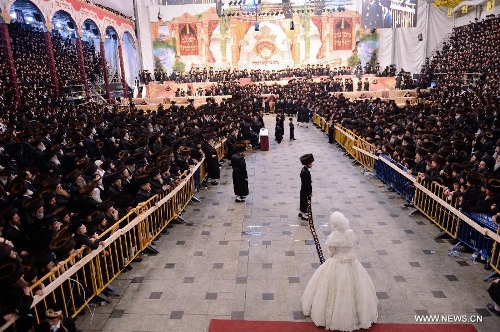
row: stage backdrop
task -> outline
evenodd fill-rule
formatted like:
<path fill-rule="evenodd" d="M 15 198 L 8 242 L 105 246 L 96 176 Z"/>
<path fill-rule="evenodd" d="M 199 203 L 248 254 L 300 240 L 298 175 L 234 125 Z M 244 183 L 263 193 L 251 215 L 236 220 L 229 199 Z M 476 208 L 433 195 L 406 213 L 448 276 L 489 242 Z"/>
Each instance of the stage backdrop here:
<path fill-rule="evenodd" d="M 271 10 L 269 14 L 259 11 L 257 30 L 255 14 L 248 15 L 244 12 L 233 12 L 229 9 L 224 9 L 225 15 L 218 17 L 215 4 L 193 4 L 180 6 L 151 6 L 149 16 L 156 19 L 151 25 L 151 33 L 153 44 L 155 68 L 161 68 L 171 74 L 176 59 L 186 64 L 186 71 L 193 67 L 203 67 L 276 70 L 314 65 L 327 64 L 331 67 L 350 66 L 352 70 L 359 63 L 363 66 L 369 62 L 376 66 L 378 46 L 378 30 L 371 28 L 362 29 L 362 15 L 357 10 L 346 8 L 340 12 L 318 11 L 295 11 L 287 18 L 282 15 L 275 15 Z"/>

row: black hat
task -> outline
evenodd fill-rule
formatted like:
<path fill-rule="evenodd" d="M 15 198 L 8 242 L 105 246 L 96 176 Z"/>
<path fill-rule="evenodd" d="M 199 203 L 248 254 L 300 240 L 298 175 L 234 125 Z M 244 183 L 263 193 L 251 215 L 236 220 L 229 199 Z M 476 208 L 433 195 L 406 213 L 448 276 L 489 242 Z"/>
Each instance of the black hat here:
<path fill-rule="evenodd" d="M 495 165 L 495 160 L 491 155 L 487 154 L 485 154 L 482 158 L 481 160 L 485 162 L 486 165 L 488 170 L 492 171 Z"/>
<path fill-rule="evenodd" d="M 492 178 L 494 179 L 489 179 L 485 184 L 485 188 L 490 191 L 495 193 L 499 193 L 500 191 L 500 180 L 498 179 L 496 179 Z"/>
<path fill-rule="evenodd" d="M 457 172 L 455 173 L 460 173 L 466 169 L 467 167 L 467 165 L 465 165 L 457 163 L 452 163 L 451 166 L 452 171 Z"/>
<path fill-rule="evenodd" d="M 16 208 L 12 205 L 10 205 L 5 211 L 3 214 L 3 218 L 7 221 L 11 220 L 14 216 L 16 214 L 19 212 L 17 208 Z"/>
<path fill-rule="evenodd" d="M 480 185 L 481 183 L 481 178 L 479 174 L 475 172 L 470 172 L 472 171 L 468 172 L 466 176 L 466 180 L 470 183 L 474 185 Z"/>
<path fill-rule="evenodd" d="M 445 162 L 445 158 L 444 158 L 440 155 L 436 153 L 434 153 L 431 158 L 431 161 L 433 161 L 440 165 L 443 165 Z"/>
<path fill-rule="evenodd" d="M 45 188 L 37 194 L 37 197 L 42 199 L 45 201 L 43 202 L 48 202 L 52 199 L 56 197 L 56 195 L 55 191 L 50 188 Z"/>
<path fill-rule="evenodd" d="M 146 169 L 147 173 L 151 176 L 153 177 L 156 176 L 161 173 L 160 169 L 158 167 L 154 166 L 148 166 Z"/>
<path fill-rule="evenodd" d="M 18 176 L 10 183 L 10 188 L 9 192 L 15 196 L 20 196 L 24 195 L 27 192 L 28 188 L 27 182 Z"/>
<path fill-rule="evenodd" d="M 32 198 L 22 203 L 23 208 L 27 211 L 30 212 L 36 211 L 44 205 L 44 201 L 42 199 L 36 198 Z"/>
<path fill-rule="evenodd" d="M 78 169 L 76 169 L 74 170 L 66 176 L 66 180 L 69 182 L 73 182 L 83 173 Z"/>
<path fill-rule="evenodd" d="M 135 178 L 136 183 L 140 186 L 150 182 L 150 178 L 149 174 L 145 173 L 142 174 L 138 175 Z"/>
<path fill-rule="evenodd" d="M 0 170 L 0 177 L 9 177 L 12 173 L 13 172 L 9 169 L 3 168 L 5 169 Z"/>
<path fill-rule="evenodd" d="M 21 263 L 16 259 L 9 257 L 0 262 L 0 285 L 5 286 L 10 286 L 17 282 L 22 277 L 23 273 L 23 269 Z"/>
<path fill-rule="evenodd" d="M 71 211 L 64 205 L 57 207 L 56 209 L 52 211 L 52 214 L 57 217 L 56 218 L 60 219 L 71 213 Z"/>
<path fill-rule="evenodd" d="M 49 249 L 53 252 L 60 257 L 64 257 L 76 246 L 76 242 L 73 238 L 72 234 L 65 233 L 57 236 L 52 240 L 49 246 Z"/>
<path fill-rule="evenodd" d="M 28 267 L 25 266 L 24 279 L 26 281 L 29 283 L 37 277 L 39 272 L 36 266 L 34 264 Z"/>
<path fill-rule="evenodd" d="M 58 219 L 57 217 L 52 214 L 45 215 L 42 221 L 45 226 L 48 227 L 52 226 Z"/>
<path fill-rule="evenodd" d="M 109 199 L 107 199 L 97 206 L 97 207 L 99 210 L 104 212 L 108 210 L 113 206 L 115 205 L 115 202 L 108 198 Z"/>
<path fill-rule="evenodd" d="M 420 155 L 422 157 L 426 156 L 428 153 L 428 151 L 427 150 L 423 148 L 417 147 L 415 151 L 415 153 Z"/>
<path fill-rule="evenodd" d="M 314 158 L 312 154 L 306 154 L 300 157 L 300 162 L 301 160 L 302 165 L 306 165 L 310 164 L 314 162 Z"/>
<path fill-rule="evenodd" d="M 123 158 L 123 161 L 125 165 L 134 165 L 136 163 L 134 158 L 132 157 L 125 157 L 127 158 Z"/>
<path fill-rule="evenodd" d="M 77 230 L 83 225 L 85 225 L 80 221 L 76 221 L 72 223 L 69 230 L 74 234 L 76 234 Z"/>
<path fill-rule="evenodd" d="M 134 196 L 130 195 L 120 195 L 115 198 L 116 202 L 116 206 L 121 208 L 134 207 L 137 205 L 135 200 Z"/>
<path fill-rule="evenodd" d="M 247 146 L 246 145 L 244 142 L 236 142 L 234 145 L 235 150 L 238 152 L 242 152 L 246 151 Z"/>
<path fill-rule="evenodd" d="M 179 153 L 182 155 L 189 155 L 191 151 L 191 149 L 190 148 L 186 146 L 183 146 L 179 148 Z"/>
<path fill-rule="evenodd" d="M 43 251 L 39 253 L 37 253 L 34 257 L 34 262 L 35 264 L 40 270 L 46 267 L 49 263 L 53 262 L 54 258 L 54 257 L 51 251 L 47 250 L 48 251 Z"/>
<path fill-rule="evenodd" d="M 105 214 L 101 211 L 96 210 L 89 214 L 87 218 L 87 220 L 91 222 L 96 225 L 100 223 L 106 218 Z"/>
<path fill-rule="evenodd" d="M 147 162 L 144 160 L 138 160 L 136 163 L 136 168 L 146 167 L 147 166 Z"/>

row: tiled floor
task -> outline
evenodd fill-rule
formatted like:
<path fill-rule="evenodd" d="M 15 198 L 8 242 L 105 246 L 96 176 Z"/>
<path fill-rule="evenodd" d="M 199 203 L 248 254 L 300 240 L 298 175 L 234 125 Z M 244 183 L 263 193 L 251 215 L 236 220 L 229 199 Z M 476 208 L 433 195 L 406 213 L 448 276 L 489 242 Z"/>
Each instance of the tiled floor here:
<path fill-rule="evenodd" d="M 458 257 L 447 257 L 451 244 L 435 238 L 440 231 L 421 215 L 410 216 L 402 198 L 393 198 L 379 180 L 368 176 L 335 146 L 328 144 L 322 133 L 311 125 L 307 128 L 296 126 L 295 141 L 291 142 L 286 139 L 279 145 L 274 141 L 274 117 L 266 115 L 265 120 L 270 133 L 270 150 L 266 152 L 256 150 L 246 158 L 249 175 L 250 194 L 245 204 L 234 203 L 230 165 L 222 166 L 220 185 L 198 192 L 201 203 L 191 203 L 183 216 L 193 225 L 176 225 L 156 242 L 161 253 L 155 256 L 144 256 L 142 263 L 133 263 L 134 269 L 123 274 L 113 284 L 124 296 L 114 298 L 111 304 L 91 309 L 87 315 L 76 320 L 79 328 L 86 331 L 207 331 L 211 318 L 257 320 L 305 320 L 301 310 L 300 297 L 309 279 L 319 264 L 314 244 L 307 223 L 297 219 L 300 183 L 300 155 L 310 152 L 314 154 L 312 207 L 317 233 L 323 243 L 330 232 L 328 218 L 332 211 L 339 210 L 349 218 L 358 239 L 357 251 L 359 258 L 373 279 L 379 299 L 379 322 L 415 323 L 415 315 L 481 315 L 484 322 L 474 324 L 479 332 L 499 331 L 500 318 L 490 314 L 485 305 L 490 301 L 486 289 L 488 284 L 481 280 L 487 273 L 482 266 L 471 261 L 470 254 L 462 254 Z"/>

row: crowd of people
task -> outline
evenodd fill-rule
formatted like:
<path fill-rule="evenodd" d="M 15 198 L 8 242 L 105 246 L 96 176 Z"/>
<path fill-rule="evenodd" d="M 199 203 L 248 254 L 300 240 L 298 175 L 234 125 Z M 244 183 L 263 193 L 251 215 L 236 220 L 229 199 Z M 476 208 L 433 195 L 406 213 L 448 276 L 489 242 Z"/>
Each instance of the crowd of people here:
<path fill-rule="evenodd" d="M 290 68 L 279 70 L 268 70 L 254 69 L 250 70 L 244 69 L 214 69 L 213 67 L 203 68 L 191 68 L 188 72 L 184 73 L 173 72 L 169 74 L 162 69 L 156 68 L 152 74 L 146 70 L 141 70 L 138 75 L 141 83 L 146 84 L 152 81 L 157 81 L 161 83 L 165 81 L 175 81 L 176 83 L 217 82 L 221 83 L 235 81 L 244 78 L 250 78 L 252 82 L 269 81 L 276 81 L 295 78 L 299 79 L 304 78 L 310 79 L 314 77 L 327 77 L 333 80 L 336 77 L 344 75 L 356 75 L 359 77 L 364 74 L 366 75 L 385 76 L 396 76 L 395 67 L 387 66 L 382 72 L 379 64 L 372 65 L 368 63 L 363 67 L 359 66 L 353 69 L 348 66 L 331 67 L 327 64 L 307 65 L 303 68 Z"/>
<path fill-rule="evenodd" d="M 135 206 L 158 193 L 166 193 L 183 181 L 181 177 L 203 158 L 213 158 L 213 143 L 220 138 L 227 138 L 227 158 L 241 151 L 239 141 L 250 140 L 255 146 L 260 128 L 264 126 L 262 114 L 266 111 L 266 94 L 273 94 L 276 109 L 288 114 L 316 112 L 331 123 L 339 123 L 375 145 L 379 153 L 387 154 L 407 167 L 410 173 L 430 181 L 437 181 L 448 187 L 450 199 L 464 210 L 500 215 L 500 119 L 498 115 L 498 60 L 478 51 L 471 62 L 462 62 L 439 75 L 438 88 L 419 92 L 419 98 L 428 102 L 400 107 L 392 101 L 377 99 L 351 100 L 330 94 L 332 77 L 315 82 L 309 78 L 307 69 L 292 70 L 300 74 L 285 85 L 239 84 L 235 76 L 246 71 L 233 71 L 217 75 L 228 75 L 216 85 L 216 94 L 233 95 L 217 104 L 211 96 L 196 110 L 193 105 L 178 106 L 174 103 L 150 113 L 135 110 L 121 111 L 91 103 L 77 106 L 56 98 L 50 93 L 50 74 L 42 57 L 32 55 L 44 52 L 43 33 L 34 31 L 19 31 L 15 25 L 10 27 L 15 63 L 24 102 L 23 108 L 4 107 L 0 119 L 0 231 L 0 267 L 11 267 L 12 273 L 0 275 L 0 325 L 14 312 L 21 313 L 17 328 L 20 332 L 33 321 L 29 309 L 31 296 L 28 288 L 37 278 L 56 268 L 59 262 L 83 245 L 96 249 L 103 241 L 98 236 Z M 498 25 L 499 19 L 495 18 L 454 29 L 452 38 L 453 44 L 429 62 L 428 75 L 434 75 L 430 68 L 443 68 L 449 64 L 450 53 L 462 56 L 462 43 L 481 41 L 472 50 L 479 50 L 483 43 L 499 43 L 498 35 L 492 32 Z M 464 90 L 461 80 L 464 72 L 480 70 L 479 83 Z M 218 169 L 213 161 L 208 175 L 213 184 L 217 183 Z M 64 236 L 67 242 L 63 252 L 52 244 Z M 248 191 L 237 192 L 237 200 L 243 200 Z M 250 71 L 244 75 L 260 75 L 261 71 Z M 477 36 L 469 41 L 469 33 Z"/>

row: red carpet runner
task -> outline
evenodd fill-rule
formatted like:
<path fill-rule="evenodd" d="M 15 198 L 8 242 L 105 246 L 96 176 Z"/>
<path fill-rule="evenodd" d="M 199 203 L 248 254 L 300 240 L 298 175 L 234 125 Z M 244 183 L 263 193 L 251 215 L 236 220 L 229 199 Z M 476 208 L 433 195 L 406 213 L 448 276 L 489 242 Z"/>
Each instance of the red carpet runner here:
<path fill-rule="evenodd" d="M 224 320 L 212 319 L 210 323 L 209 332 L 316 332 L 325 331 L 325 329 L 316 327 L 313 322 L 267 321 L 253 321 L 231 320 Z M 474 326 L 469 324 L 401 324 L 379 323 L 373 325 L 369 330 L 358 330 L 362 332 L 424 332 L 477 332 Z"/>

